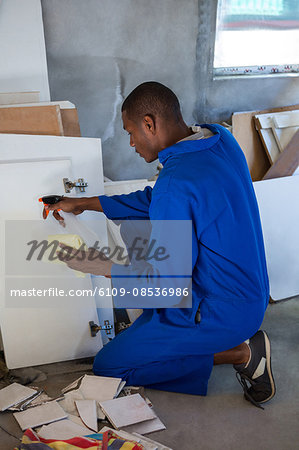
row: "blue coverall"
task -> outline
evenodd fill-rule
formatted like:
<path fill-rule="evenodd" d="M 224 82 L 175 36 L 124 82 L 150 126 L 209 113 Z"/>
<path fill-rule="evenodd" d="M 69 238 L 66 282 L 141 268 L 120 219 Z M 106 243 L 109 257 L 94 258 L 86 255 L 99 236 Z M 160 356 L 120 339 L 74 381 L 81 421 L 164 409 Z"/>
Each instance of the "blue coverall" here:
<path fill-rule="evenodd" d="M 140 385 L 163 390 L 193 394 L 206 395 L 208 382 L 213 365 L 214 354 L 235 347 L 253 335 L 261 325 L 269 298 L 269 288 L 262 232 L 258 207 L 246 161 L 242 151 L 231 133 L 222 126 L 205 124 L 200 126 L 211 130 L 214 135 L 206 139 L 181 141 L 159 152 L 159 160 L 164 166 L 153 189 L 149 188 L 126 195 L 104 196 L 99 197 L 105 215 L 110 219 L 130 219 L 134 218 L 156 220 L 184 219 L 192 221 L 192 308 L 186 309 L 171 308 L 159 309 L 146 309 L 130 328 L 119 334 L 96 355 L 93 368 L 95 374 L 123 378 L 130 385 Z M 121 286 L 121 278 L 113 278 L 127 269 L 122 266 L 112 266 L 112 283 Z M 194 319 L 200 305 L 201 319 L 199 323 Z"/>

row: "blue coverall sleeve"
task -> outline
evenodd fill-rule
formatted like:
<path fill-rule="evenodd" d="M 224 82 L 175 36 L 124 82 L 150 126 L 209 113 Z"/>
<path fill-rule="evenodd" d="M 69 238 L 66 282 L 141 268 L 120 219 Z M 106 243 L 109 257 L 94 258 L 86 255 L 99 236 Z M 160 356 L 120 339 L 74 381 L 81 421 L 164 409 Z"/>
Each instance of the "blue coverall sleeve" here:
<path fill-rule="evenodd" d="M 149 218 L 149 207 L 151 202 L 152 190 L 151 186 L 147 186 L 143 191 L 139 190 L 138 191 L 127 194 L 108 196 L 103 195 L 99 196 L 99 200 L 103 209 L 103 211 L 107 218 L 112 220 L 117 219 L 145 219 L 145 220 Z"/>
<path fill-rule="evenodd" d="M 117 307 L 132 308 L 162 308 L 173 307 L 181 303 L 183 297 L 173 293 L 173 288 L 177 292 L 189 291 L 192 278 L 192 272 L 198 253 L 198 248 L 192 220 L 192 205 L 187 199 L 174 198 L 173 194 L 164 193 L 153 198 L 150 209 L 150 217 L 152 226 L 149 244 L 154 243 L 156 248 L 165 249 L 162 258 L 152 258 L 148 260 L 136 261 L 133 254 L 130 266 L 113 265 L 112 270 L 112 277 L 113 285 L 119 293 L 121 287 L 129 294 L 113 297 Z M 140 295 L 143 288 L 143 293 L 149 293 L 154 295 Z M 159 290 L 164 294 L 155 295 Z M 131 296 L 134 288 L 135 295 Z"/>

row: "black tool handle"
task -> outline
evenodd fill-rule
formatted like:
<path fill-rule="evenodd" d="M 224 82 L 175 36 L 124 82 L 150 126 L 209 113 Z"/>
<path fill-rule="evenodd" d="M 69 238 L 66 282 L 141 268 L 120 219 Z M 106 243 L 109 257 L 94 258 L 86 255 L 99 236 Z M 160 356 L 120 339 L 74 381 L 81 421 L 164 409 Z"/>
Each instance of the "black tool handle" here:
<path fill-rule="evenodd" d="M 63 197 L 64 196 L 56 195 L 50 195 L 42 197 L 42 202 L 45 204 L 52 205 L 58 203 Z"/>

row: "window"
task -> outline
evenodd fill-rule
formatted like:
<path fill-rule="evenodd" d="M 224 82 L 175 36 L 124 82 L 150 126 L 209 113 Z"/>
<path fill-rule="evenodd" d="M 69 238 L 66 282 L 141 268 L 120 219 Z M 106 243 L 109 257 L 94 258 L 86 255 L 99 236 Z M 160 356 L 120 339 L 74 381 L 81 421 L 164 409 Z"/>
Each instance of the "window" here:
<path fill-rule="evenodd" d="M 218 5 L 214 60 L 214 75 L 252 75 L 272 73 L 299 73 L 299 0 L 219 0 Z"/>

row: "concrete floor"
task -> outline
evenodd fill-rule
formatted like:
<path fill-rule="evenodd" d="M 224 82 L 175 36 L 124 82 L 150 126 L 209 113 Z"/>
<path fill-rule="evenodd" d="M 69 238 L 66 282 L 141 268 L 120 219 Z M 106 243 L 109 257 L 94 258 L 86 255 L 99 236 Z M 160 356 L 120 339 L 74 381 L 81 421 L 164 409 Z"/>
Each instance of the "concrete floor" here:
<path fill-rule="evenodd" d="M 232 366 L 219 366 L 214 368 L 209 385 L 209 395 L 204 397 L 147 390 L 147 394 L 153 403 L 156 412 L 168 429 L 147 436 L 176 450 L 240 450 L 293 450 L 298 447 L 299 437 L 299 356 L 298 352 L 299 340 L 299 296 L 290 300 L 269 305 L 262 328 L 268 332 L 272 345 L 272 365 L 277 388 L 276 396 L 266 405 L 264 411 L 258 409 L 243 399 L 241 388 L 236 379 Z M 38 367 L 47 374 L 47 380 L 38 384 L 45 388 L 49 395 L 57 395 L 60 389 L 84 373 L 90 373 L 91 366 L 89 362 L 74 361 Z M 12 450 L 18 443 L 22 433 L 12 414 L 4 412 L 0 414 L 0 450 Z"/>

